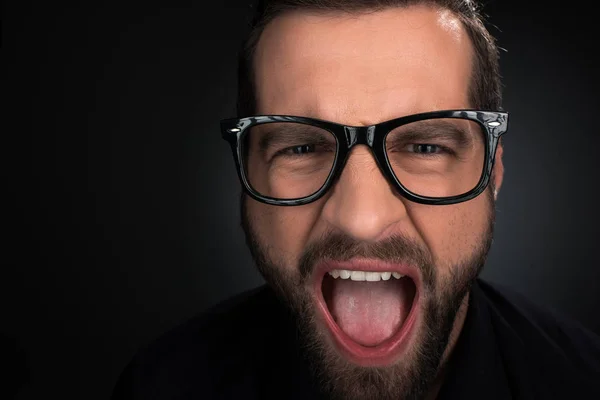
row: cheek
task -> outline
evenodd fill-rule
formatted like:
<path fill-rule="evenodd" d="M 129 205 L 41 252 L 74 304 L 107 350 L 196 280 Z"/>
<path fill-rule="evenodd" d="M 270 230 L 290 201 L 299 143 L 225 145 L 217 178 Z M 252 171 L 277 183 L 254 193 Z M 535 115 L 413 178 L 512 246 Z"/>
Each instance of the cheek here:
<path fill-rule="evenodd" d="M 302 206 L 286 207 L 266 205 L 248 198 L 247 209 L 254 233 L 257 235 L 262 247 L 267 250 L 269 258 L 278 265 L 287 269 L 295 269 L 299 259 L 308 242 L 319 215 L 319 208 L 317 203 Z"/>
<path fill-rule="evenodd" d="M 428 206 L 414 205 L 409 212 L 417 230 L 434 257 L 435 265 L 440 269 L 442 274 L 446 272 L 454 265 L 470 258 L 476 251 L 481 244 L 487 232 L 491 216 L 489 200 L 483 194 L 477 198 L 467 202 L 446 206 Z"/>

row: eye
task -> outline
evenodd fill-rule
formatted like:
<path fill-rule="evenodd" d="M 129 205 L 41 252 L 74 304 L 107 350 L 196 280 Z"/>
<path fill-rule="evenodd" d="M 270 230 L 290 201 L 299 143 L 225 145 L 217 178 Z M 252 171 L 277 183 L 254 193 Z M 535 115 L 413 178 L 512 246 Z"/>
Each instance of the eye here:
<path fill-rule="evenodd" d="M 440 152 L 442 152 L 442 148 L 440 146 L 431 144 L 413 144 L 409 146 L 409 151 L 419 154 L 436 154 Z"/>
<path fill-rule="evenodd" d="M 306 154 L 312 152 L 314 152 L 315 148 L 315 144 L 306 144 L 304 145 L 290 147 L 284 150 L 284 153 L 287 154 L 299 155 Z"/>

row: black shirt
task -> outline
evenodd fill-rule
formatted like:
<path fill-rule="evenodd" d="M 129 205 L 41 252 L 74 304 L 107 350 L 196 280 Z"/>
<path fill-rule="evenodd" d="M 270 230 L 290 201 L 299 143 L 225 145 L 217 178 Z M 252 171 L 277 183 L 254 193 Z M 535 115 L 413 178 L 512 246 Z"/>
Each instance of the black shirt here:
<path fill-rule="evenodd" d="M 136 355 L 120 377 L 113 394 L 113 400 L 132 399 L 312 399 L 321 398 L 301 353 L 292 319 L 267 285 L 237 296 L 198 316 L 166 334 Z M 546 310 L 534 305 L 518 294 L 478 279 L 472 290 L 464 326 L 448 364 L 448 369 L 438 399 L 600 399 L 600 338 L 573 321 L 557 317 Z"/>

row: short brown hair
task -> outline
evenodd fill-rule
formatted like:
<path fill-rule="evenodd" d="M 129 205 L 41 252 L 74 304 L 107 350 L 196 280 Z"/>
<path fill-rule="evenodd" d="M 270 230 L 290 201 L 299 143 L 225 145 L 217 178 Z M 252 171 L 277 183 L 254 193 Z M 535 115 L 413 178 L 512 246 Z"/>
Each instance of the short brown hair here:
<path fill-rule="evenodd" d="M 479 11 L 480 7 L 475 0 L 259 0 L 255 15 L 252 21 L 249 34 L 244 42 L 239 55 L 237 112 L 238 116 L 248 116 L 256 113 L 256 106 L 253 65 L 253 60 L 256 47 L 265 26 L 275 18 L 283 13 L 298 10 L 305 10 L 329 12 L 333 11 L 346 12 L 374 11 L 393 7 L 404 7 L 423 4 L 447 9 L 456 14 L 463 24 L 472 42 L 475 54 L 469 93 L 469 99 L 472 107 L 479 109 L 501 111 L 502 100 L 501 83 L 499 68 L 499 52 L 493 37 L 484 26 L 483 19 Z"/>

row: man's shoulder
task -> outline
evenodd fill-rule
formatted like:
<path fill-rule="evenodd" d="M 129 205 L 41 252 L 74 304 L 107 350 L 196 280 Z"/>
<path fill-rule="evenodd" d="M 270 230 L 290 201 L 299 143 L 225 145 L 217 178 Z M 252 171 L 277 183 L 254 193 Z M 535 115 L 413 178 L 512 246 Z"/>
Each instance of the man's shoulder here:
<path fill-rule="evenodd" d="M 596 367 L 600 366 L 600 337 L 576 320 L 554 309 L 538 304 L 519 292 L 500 284 L 479 280 L 479 286 L 489 305 L 493 322 L 498 326 L 503 325 L 508 328 L 525 342 L 529 339 L 539 339 L 538 343 L 545 345 L 553 345 L 567 353 L 571 350 L 573 355 L 577 356 L 583 349 L 596 352 Z"/>
<path fill-rule="evenodd" d="M 144 395 L 152 393 L 151 398 L 160 399 L 181 396 L 186 397 L 199 390 L 206 390 L 205 395 L 210 393 L 211 388 L 228 384 L 214 381 L 237 371 L 253 367 L 251 364 L 260 357 L 260 343 L 272 334 L 273 322 L 269 319 L 279 311 L 277 301 L 271 290 L 265 285 L 234 296 L 193 317 L 165 333 L 138 352 L 123 372 L 115 388 L 113 399 L 150 398 Z"/>
<path fill-rule="evenodd" d="M 503 355 L 505 366 L 510 369 L 517 369 L 535 377 L 546 384 L 548 389 L 565 390 L 567 384 L 580 385 L 578 389 L 584 390 L 595 389 L 600 395 L 600 337 L 577 321 L 551 308 L 535 303 L 522 294 L 505 286 L 480 280 L 478 287 L 489 311 L 489 316 L 499 349 Z"/>
<path fill-rule="evenodd" d="M 188 354 L 191 350 L 203 351 L 209 355 L 214 352 L 218 352 L 221 357 L 226 349 L 221 348 L 222 344 L 231 349 L 244 345 L 246 341 L 256 338 L 269 329 L 269 315 L 275 313 L 276 301 L 272 291 L 264 285 L 257 288 L 242 292 L 227 299 L 198 314 L 176 327 L 165 333 L 147 347 L 144 351 L 153 353 L 160 352 L 183 351 Z"/>

